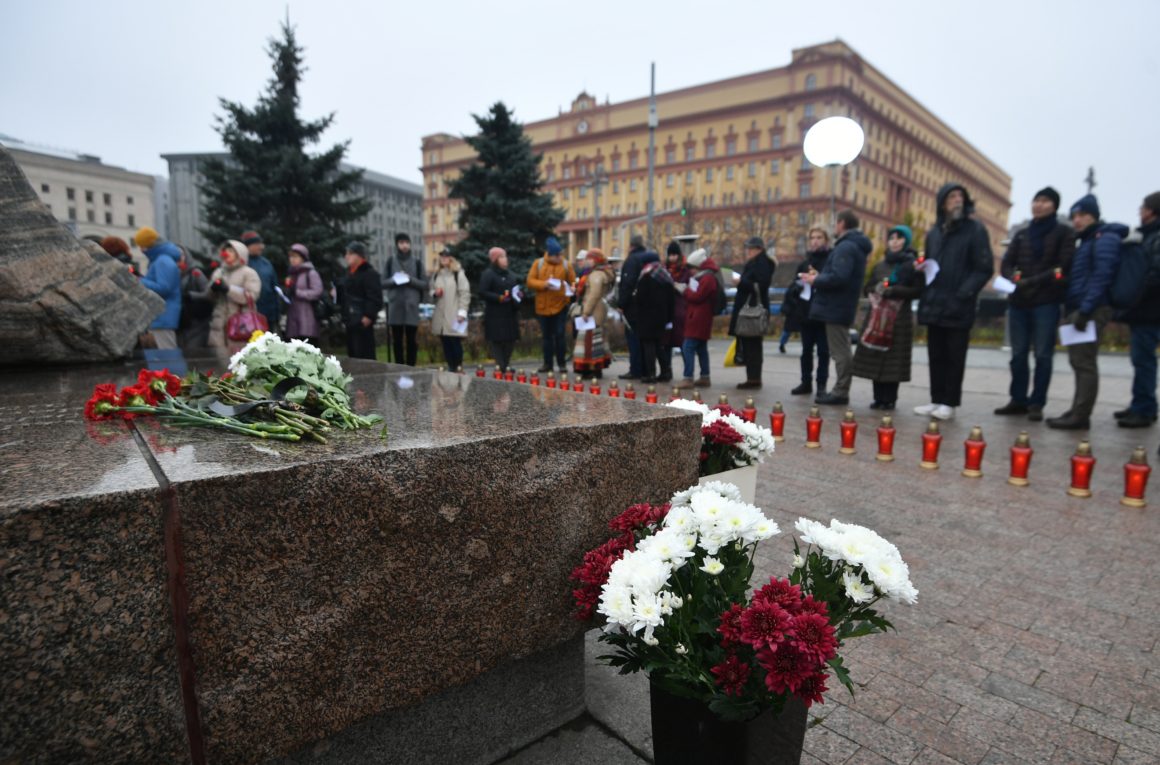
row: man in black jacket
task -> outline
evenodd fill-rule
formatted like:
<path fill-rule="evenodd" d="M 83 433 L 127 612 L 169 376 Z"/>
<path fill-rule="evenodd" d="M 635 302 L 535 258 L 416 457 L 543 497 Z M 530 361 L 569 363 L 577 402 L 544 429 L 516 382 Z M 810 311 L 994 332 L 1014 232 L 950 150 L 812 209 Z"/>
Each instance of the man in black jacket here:
<path fill-rule="evenodd" d="M 347 335 L 348 355 L 352 358 L 376 359 L 374 324 L 383 306 L 383 294 L 380 276 L 366 259 L 366 245 L 356 241 L 347 246 L 345 255 L 348 271 L 342 295 L 343 316 Z"/>
<path fill-rule="evenodd" d="M 1126 311 L 1119 319 L 1130 326 L 1130 358 L 1134 368 L 1131 403 L 1128 408 L 1114 413 L 1119 426 L 1130 428 L 1148 427 L 1157 420 L 1158 407 L 1156 394 L 1157 374 L 1156 346 L 1160 341 L 1160 191 L 1146 196 L 1140 209 L 1141 226 L 1137 229 L 1143 238 L 1142 246 L 1150 262 L 1144 294 L 1134 307 Z"/>
<path fill-rule="evenodd" d="M 925 242 L 924 270 L 930 262 L 938 263 L 938 274 L 925 288 L 919 301 L 918 322 L 927 326 L 931 403 L 914 408 L 915 414 L 950 420 L 961 403 L 962 384 L 971 329 L 975 320 L 977 296 L 994 272 L 993 257 L 988 233 L 983 224 L 970 217 L 975 206 L 963 184 L 947 183 L 939 191 L 936 198 L 937 222 L 928 232 Z"/>
<path fill-rule="evenodd" d="M 623 314 L 626 322 L 626 341 L 629 353 L 629 371 L 625 374 L 620 375 L 620 379 L 637 380 L 643 376 L 643 360 L 639 338 L 634 328 L 638 315 L 638 309 L 634 294 L 643 268 L 647 263 L 660 260 L 657 253 L 646 250 L 643 236 L 637 234 L 630 238 L 629 253 L 621 268 L 617 299 L 617 306 Z"/>
<path fill-rule="evenodd" d="M 802 347 L 800 362 L 801 372 L 801 383 L 790 391 L 792 395 L 804 395 L 813 393 L 814 365 L 814 349 L 817 349 L 817 391 L 825 392 L 828 380 L 830 357 L 824 322 L 809 319 L 810 302 L 801 298 L 802 288 L 795 279 L 789 290 L 782 310 L 785 314 L 785 305 L 790 305 L 793 318 L 799 325 Z M 823 228 L 814 227 L 808 233 L 808 256 L 797 266 L 796 273 L 799 276 L 812 270 L 819 273 L 823 270 L 830 251 L 829 235 Z"/>
<path fill-rule="evenodd" d="M 859 229 L 860 222 L 855 213 L 847 208 L 838 214 L 836 224 L 837 239 L 821 273 L 807 272 L 801 277 L 803 282 L 811 285 L 816 292 L 812 297 L 810 305 L 810 320 L 825 322 L 828 347 L 835 364 L 836 380 L 831 392 L 821 390 L 814 403 L 826 405 L 846 405 L 849 401 L 849 391 L 852 380 L 852 355 L 849 338 L 849 330 L 855 318 L 866 269 L 867 257 L 873 248 L 871 241 Z"/>
<path fill-rule="evenodd" d="M 1032 203 L 1032 222 L 1016 233 L 1001 261 L 1000 274 L 1016 284 L 1016 290 L 1008 297 L 1008 324 L 1012 350 L 1011 365 L 1010 401 L 993 412 L 998 415 L 1027 415 L 1031 421 L 1041 421 L 1052 374 L 1052 365 L 1062 304 L 1066 296 L 1066 279 L 1075 249 L 1075 235 L 1070 226 L 1060 223 L 1056 217 L 1061 197 L 1052 187 L 1046 187 L 1035 194 Z M 1033 347 L 1035 356 L 1034 381 L 1029 398 L 1030 369 L 1028 355 Z"/>

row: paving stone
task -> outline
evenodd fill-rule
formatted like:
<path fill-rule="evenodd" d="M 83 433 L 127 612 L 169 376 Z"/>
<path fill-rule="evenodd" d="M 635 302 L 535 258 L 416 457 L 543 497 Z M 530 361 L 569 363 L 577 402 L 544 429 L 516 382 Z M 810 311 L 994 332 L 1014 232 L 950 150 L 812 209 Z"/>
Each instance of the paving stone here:
<path fill-rule="evenodd" d="M 989 748 L 988 744 L 953 731 L 946 724 L 907 708 L 902 708 L 891 717 L 887 725 L 930 749 L 935 750 L 957 762 L 972 765 L 982 760 Z"/>
<path fill-rule="evenodd" d="M 824 723 L 825 727 L 869 749 L 893 762 L 909 763 L 918 753 L 922 747 L 912 738 L 883 726 L 856 711 L 843 707 L 827 717 Z"/>
<path fill-rule="evenodd" d="M 994 673 L 983 683 L 983 690 L 1059 719 L 1070 720 L 1078 709 L 1076 704 L 1002 675 Z"/>
<path fill-rule="evenodd" d="M 1071 724 L 1026 708 L 1019 711 L 1011 720 L 1011 725 L 1025 732 L 1048 741 L 1052 741 L 1076 755 L 1095 762 L 1108 763 L 1113 759 L 1117 745 L 1114 741 Z"/>
<path fill-rule="evenodd" d="M 1007 724 L 974 709 L 963 707 L 951 722 L 951 729 L 983 742 L 989 743 L 993 747 L 1014 756 L 1033 762 L 1044 762 L 1051 756 L 1055 748 L 1054 744 L 1025 733 Z"/>
<path fill-rule="evenodd" d="M 1112 718 L 1085 707 L 1081 707 L 1073 721 L 1075 725 L 1086 730 L 1106 736 L 1132 748 L 1150 753 L 1156 761 L 1160 761 L 1160 734 L 1145 728 Z"/>
<path fill-rule="evenodd" d="M 858 750 L 859 744 L 833 731 L 823 724 L 807 729 L 803 750 L 828 765 L 841 765 Z"/>

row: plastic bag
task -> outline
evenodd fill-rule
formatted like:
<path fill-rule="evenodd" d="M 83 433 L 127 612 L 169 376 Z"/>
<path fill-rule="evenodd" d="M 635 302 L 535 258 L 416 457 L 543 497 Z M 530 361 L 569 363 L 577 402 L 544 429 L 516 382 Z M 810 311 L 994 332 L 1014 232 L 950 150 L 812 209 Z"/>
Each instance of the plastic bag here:
<path fill-rule="evenodd" d="M 724 367 L 734 367 L 738 366 L 735 360 L 738 345 L 738 341 L 734 337 L 724 357 Z"/>

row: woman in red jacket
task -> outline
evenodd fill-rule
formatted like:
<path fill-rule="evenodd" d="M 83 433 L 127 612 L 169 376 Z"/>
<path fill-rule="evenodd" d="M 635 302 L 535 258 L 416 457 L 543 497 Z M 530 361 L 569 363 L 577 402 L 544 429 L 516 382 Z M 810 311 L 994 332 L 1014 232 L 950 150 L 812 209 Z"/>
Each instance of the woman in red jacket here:
<path fill-rule="evenodd" d="M 685 305 L 684 338 L 682 349 L 684 364 L 684 377 L 677 387 L 684 389 L 711 386 L 708 341 L 711 337 L 718 287 L 717 274 L 719 268 L 704 248 L 692 252 L 686 261 L 692 274 L 683 292 Z M 701 376 L 694 381 L 693 377 L 695 356 L 699 360 Z"/>

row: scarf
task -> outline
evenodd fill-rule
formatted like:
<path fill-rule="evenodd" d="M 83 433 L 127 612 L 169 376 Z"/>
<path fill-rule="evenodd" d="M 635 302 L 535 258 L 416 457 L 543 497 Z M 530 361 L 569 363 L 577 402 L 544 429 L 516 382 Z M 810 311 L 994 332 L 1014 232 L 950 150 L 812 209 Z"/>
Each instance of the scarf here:
<path fill-rule="evenodd" d="M 1052 214 L 1051 216 L 1040 219 L 1034 219 L 1028 227 L 1028 239 L 1034 260 L 1041 260 L 1044 254 L 1044 244 L 1046 235 L 1056 227 L 1057 223 L 1056 215 Z"/>

